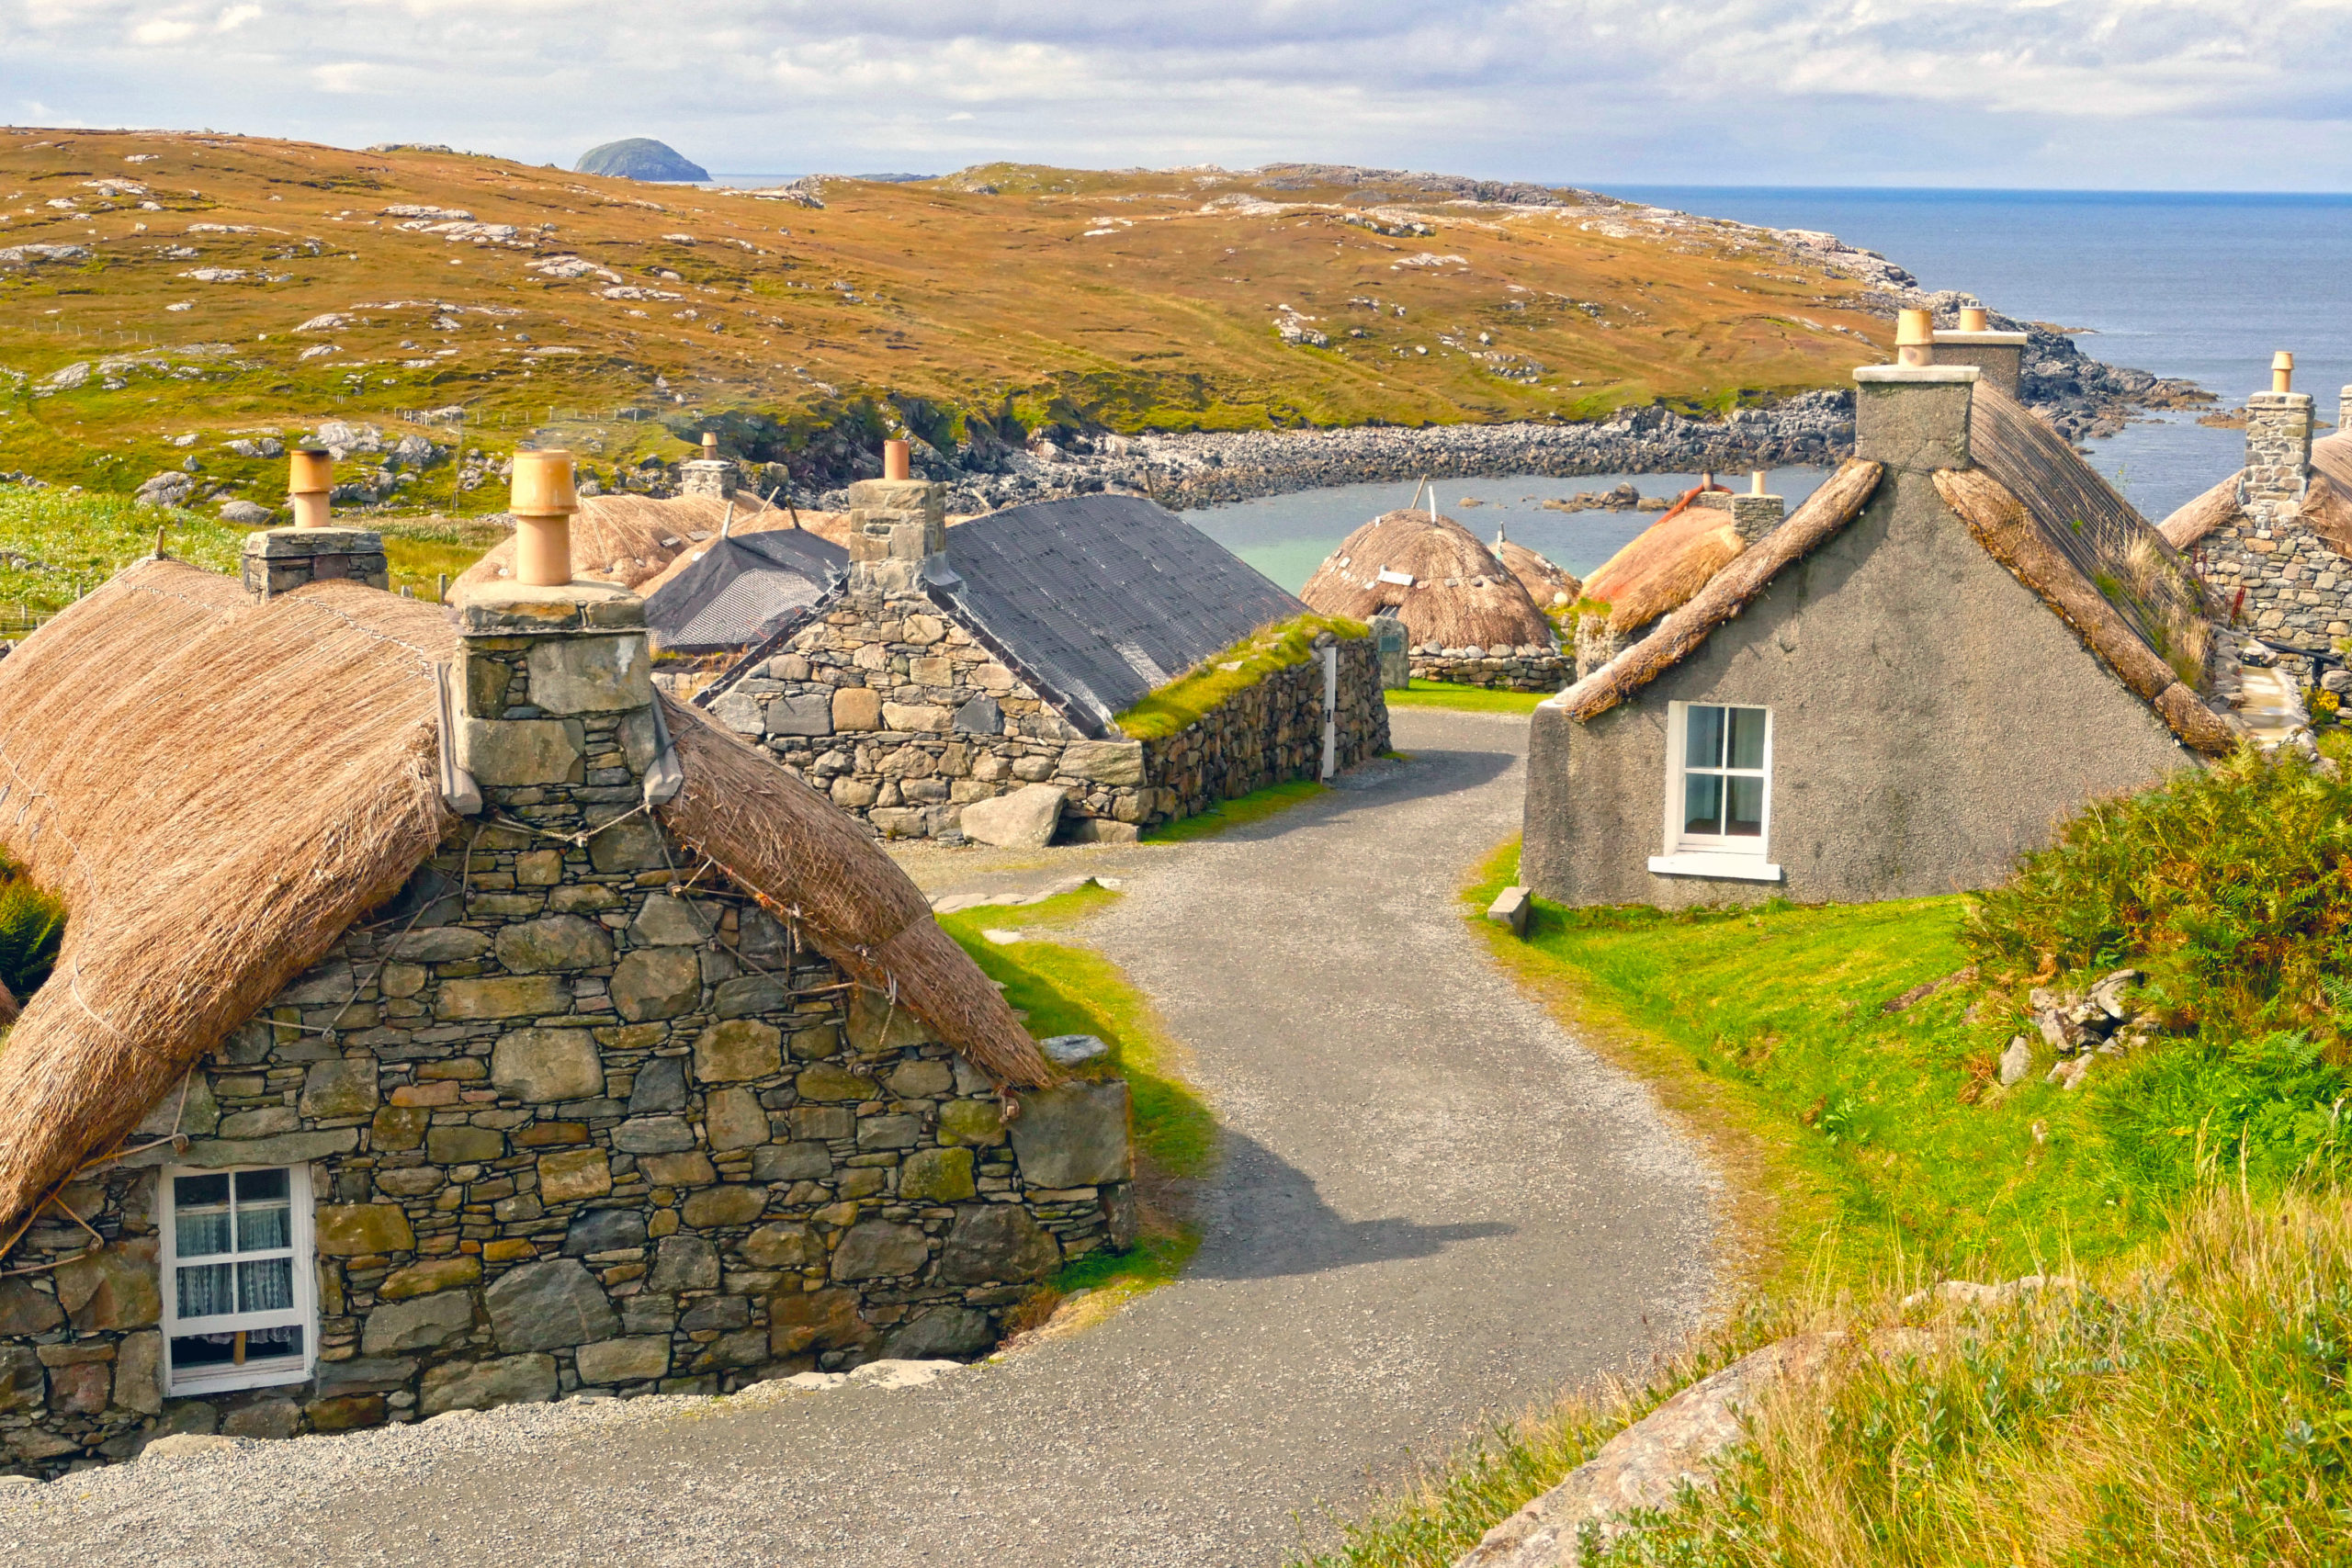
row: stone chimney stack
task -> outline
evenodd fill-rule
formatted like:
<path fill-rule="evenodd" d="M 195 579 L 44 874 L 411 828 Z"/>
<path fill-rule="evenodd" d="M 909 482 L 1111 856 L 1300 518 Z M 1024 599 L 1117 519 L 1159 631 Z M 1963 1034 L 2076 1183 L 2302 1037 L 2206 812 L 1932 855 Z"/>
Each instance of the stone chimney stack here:
<path fill-rule="evenodd" d="M 2241 500 L 2249 509 L 2301 503 L 2308 480 L 2315 409 L 2312 395 L 2291 391 L 2293 367 L 2292 354 L 2283 350 L 2274 355 L 2270 390 L 2248 396 L 2245 462 Z"/>
<path fill-rule="evenodd" d="M 1752 473 L 1748 493 L 1733 496 L 1731 508 L 1735 528 L 1744 544 L 1752 544 L 1778 526 L 1786 517 L 1783 497 L 1767 492 L 1768 470 L 1757 470 Z"/>
<path fill-rule="evenodd" d="M 2024 353 L 2030 340 L 2028 333 L 1990 331 L 1986 310 L 1981 307 L 1962 307 L 1956 330 L 1933 333 L 1937 364 L 1977 367 L 1991 382 L 2014 398 L 2018 393 Z"/>
<path fill-rule="evenodd" d="M 1905 310 L 1898 318 L 1896 364 L 1857 367 L 1856 457 L 1883 464 L 1896 475 L 1928 475 L 1938 468 L 1969 468 L 1972 401 L 1974 385 L 1984 372 L 1973 365 L 1939 363 L 1929 311 Z"/>
<path fill-rule="evenodd" d="M 568 452 L 516 453 L 511 506 L 518 520 L 518 580 L 469 584 L 455 601 L 462 650 L 447 689 L 454 763 L 467 776 L 443 791 L 452 800 L 474 788 L 480 801 L 560 831 L 579 832 L 675 795 L 680 780 L 653 692 L 642 601 L 625 588 L 571 579 L 568 522 L 575 502 Z"/>
<path fill-rule="evenodd" d="M 702 456 L 681 466 L 681 491 L 684 495 L 702 495 L 723 499 L 732 498 L 737 489 L 736 466 L 718 456 L 716 434 L 706 432 L 702 437 Z"/>
<path fill-rule="evenodd" d="M 899 594 L 921 592 L 925 585 L 955 581 L 945 560 L 944 484 L 910 479 L 910 446 L 901 439 L 884 443 L 884 478 L 859 481 L 850 486 L 849 583 L 852 592 Z"/>
<path fill-rule="evenodd" d="M 324 448 L 304 447 L 290 455 L 288 497 L 295 521 L 292 526 L 256 531 L 247 536 L 243 546 L 243 581 L 248 592 L 265 600 L 320 580 L 353 580 L 379 589 L 389 589 L 388 565 L 379 532 L 331 525 L 332 457 Z"/>

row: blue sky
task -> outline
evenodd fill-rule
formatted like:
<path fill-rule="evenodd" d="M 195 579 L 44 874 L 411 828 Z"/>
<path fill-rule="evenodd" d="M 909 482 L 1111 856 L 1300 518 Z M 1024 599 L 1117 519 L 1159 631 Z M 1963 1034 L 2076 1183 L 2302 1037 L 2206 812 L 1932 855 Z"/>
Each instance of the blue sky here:
<path fill-rule="evenodd" d="M 567 0 L 0 0 L 0 120 L 21 125 L 155 126 L 296 137 L 343 145 L 416 140 L 569 166 L 589 144 L 629 134 L 659 137 L 722 175 L 945 170 L 998 157 L 1100 167 L 1328 160 L 1579 184 L 1769 184 L 2339 190 L 2352 186 L 2352 0 L 1728 0 L 1700 6 L 1642 0 L 690 0 L 627 7 Z"/>

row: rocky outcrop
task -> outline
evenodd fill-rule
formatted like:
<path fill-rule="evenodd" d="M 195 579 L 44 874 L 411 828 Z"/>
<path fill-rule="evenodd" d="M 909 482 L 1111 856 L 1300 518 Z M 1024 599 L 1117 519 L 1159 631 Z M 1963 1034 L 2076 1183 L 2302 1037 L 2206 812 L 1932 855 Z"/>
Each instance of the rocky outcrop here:
<path fill-rule="evenodd" d="M 704 182 L 711 178 L 706 169 L 687 160 L 661 141 L 646 138 L 628 138 L 599 145 L 582 155 L 575 172 L 644 181 L 663 182 Z"/>

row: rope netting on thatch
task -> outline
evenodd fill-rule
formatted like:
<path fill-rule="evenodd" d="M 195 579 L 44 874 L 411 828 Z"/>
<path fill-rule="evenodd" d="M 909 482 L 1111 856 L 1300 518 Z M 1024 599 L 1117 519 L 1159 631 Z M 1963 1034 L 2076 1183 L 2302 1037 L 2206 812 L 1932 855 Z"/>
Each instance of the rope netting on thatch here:
<path fill-rule="evenodd" d="M 1387 611 L 1402 619 L 1415 645 L 1436 644 L 1443 648 L 1552 646 L 1555 634 L 1523 587 L 1476 536 L 1449 517 L 1431 518 L 1422 511 L 1390 511 L 1356 530 L 1319 566 L 1299 594 L 1307 606 L 1323 615 L 1362 620 Z M 1382 581 L 1383 572 L 1411 581 Z"/>
<path fill-rule="evenodd" d="M 1576 577 L 1538 552 L 1516 541 L 1499 537 L 1493 553 L 1540 609 L 1547 604 L 1574 603 L 1581 594 L 1582 586 Z"/>
<path fill-rule="evenodd" d="M 1692 487 L 1647 528 L 1624 546 L 1585 580 L 1584 596 L 1610 605 L 1609 625 L 1619 636 L 1629 636 L 1689 601 L 1740 553 L 1743 546 L 1730 512 L 1694 504 L 1706 487 Z"/>
<path fill-rule="evenodd" d="M 664 824 L 767 903 L 862 984 L 922 1018 L 974 1064 L 1006 1084 L 1034 1087 L 1057 1076 L 995 987 L 933 918 L 924 896 L 851 819 L 807 785 L 711 722 L 697 709 L 664 699 L 664 711 L 684 772 L 684 789 L 659 813 Z"/>
<path fill-rule="evenodd" d="M 632 495 L 605 495 L 584 498 L 571 523 L 572 557 L 578 576 L 650 592 L 650 581 L 696 547 L 718 537 L 723 525 L 729 533 L 752 533 L 796 526 L 796 513 L 783 505 L 770 506 L 746 488 L 729 501 L 704 494 L 661 499 Z M 497 545 L 458 578 L 458 583 L 472 585 L 511 581 L 514 545 L 511 536 Z M 841 514 L 797 512 L 797 524 L 837 544 L 846 544 L 846 520 Z"/>
<path fill-rule="evenodd" d="M 327 950 L 356 918 L 389 896 L 434 849 L 448 818 L 434 781 L 434 661 L 447 658 L 455 638 L 438 609 L 348 583 L 328 583 L 265 604 L 249 602 L 236 582 L 174 561 L 151 561 L 128 570 L 26 639 L 0 667 L 0 841 L 68 906 L 69 922 L 54 973 L 27 1003 L 0 1055 L 0 1238 L 57 1181 L 122 1139 L 194 1063 Z"/>

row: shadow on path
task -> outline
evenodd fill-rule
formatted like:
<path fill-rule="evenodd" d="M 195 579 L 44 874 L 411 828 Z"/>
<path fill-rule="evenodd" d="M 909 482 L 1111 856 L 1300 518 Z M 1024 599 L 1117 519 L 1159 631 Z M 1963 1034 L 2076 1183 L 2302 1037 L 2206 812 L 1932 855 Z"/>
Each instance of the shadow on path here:
<path fill-rule="evenodd" d="M 1226 1195 L 1208 1240 L 1185 1271 L 1189 1277 L 1223 1280 L 1265 1279 L 1317 1273 L 1360 1265 L 1435 1256 L 1454 1243 L 1516 1234 L 1517 1226 L 1492 1221 L 1429 1225 L 1396 1217 L 1350 1222 L 1326 1203 L 1312 1179 L 1257 1141 L 1227 1128 L 1223 1134 L 1223 1167 L 1217 1181 Z"/>

